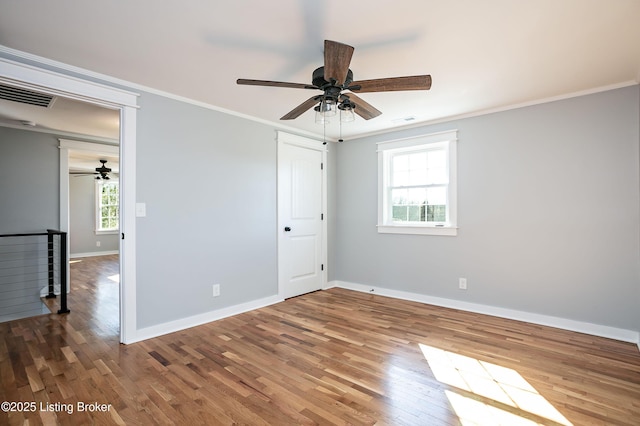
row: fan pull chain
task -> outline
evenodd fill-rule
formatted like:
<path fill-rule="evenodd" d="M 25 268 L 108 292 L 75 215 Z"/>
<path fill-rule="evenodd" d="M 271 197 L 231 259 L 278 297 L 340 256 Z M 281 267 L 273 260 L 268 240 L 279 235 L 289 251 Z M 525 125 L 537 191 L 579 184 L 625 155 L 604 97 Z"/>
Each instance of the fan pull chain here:
<path fill-rule="evenodd" d="M 326 125 L 327 119 L 323 120 L 323 145 L 325 145 L 327 144 L 326 137 Z"/>

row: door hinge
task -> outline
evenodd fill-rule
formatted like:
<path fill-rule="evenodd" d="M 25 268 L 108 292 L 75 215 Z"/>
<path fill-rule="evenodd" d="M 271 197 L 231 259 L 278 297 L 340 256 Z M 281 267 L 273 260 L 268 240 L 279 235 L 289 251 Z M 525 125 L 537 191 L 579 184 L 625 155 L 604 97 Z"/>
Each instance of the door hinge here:
<path fill-rule="evenodd" d="M 321 214 L 321 220 L 325 219 L 324 218 L 324 214 L 322 212 Z"/>
<path fill-rule="evenodd" d="M 321 163 L 321 170 L 323 170 L 323 163 Z"/>
<path fill-rule="evenodd" d="M 321 271 L 325 270 L 324 269 L 324 265 L 322 263 L 321 265 Z"/>
<path fill-rule="evenodd" d="M 125 239 L 125 235 L 123 232 L 121 235 L 121 239 L 124 240 Z"/>

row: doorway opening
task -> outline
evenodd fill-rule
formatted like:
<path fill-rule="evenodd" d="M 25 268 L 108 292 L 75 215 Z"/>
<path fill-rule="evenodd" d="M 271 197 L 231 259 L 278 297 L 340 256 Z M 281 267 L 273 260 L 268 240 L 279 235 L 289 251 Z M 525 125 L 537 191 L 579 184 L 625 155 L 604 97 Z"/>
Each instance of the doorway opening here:
<path fill-rule="evenodd" d="M 91 105 L 116 111 L 119 123 L 119 179 L 120 185 L 119 208 L 119 272 L 120 278 L 119 303 L 120 343 L 130 343 L 136 341 L 136 331 L 135 234 L 135 189 L 136 123 L 137 95 L 133 93 L 13 61 L 0 57 L 0 84 L 54 96 L 67 100 L 84 102 Z M 68 199 L 69 162 L 68 155 L 62 155 L 64 148 L 60 148 L 60 168 L 66 171 L 60 174 L 60 187 L 61 197 Z M 69 204 L 60 202 L 60 231 L 69 232 Z M 64 131 L 56 131 L 57 134 L 70 134 Z M 51 68 L 51 63 L 47 62 L 47 67 Z M 81 75 L 83 70 L 77 70 Z"/>

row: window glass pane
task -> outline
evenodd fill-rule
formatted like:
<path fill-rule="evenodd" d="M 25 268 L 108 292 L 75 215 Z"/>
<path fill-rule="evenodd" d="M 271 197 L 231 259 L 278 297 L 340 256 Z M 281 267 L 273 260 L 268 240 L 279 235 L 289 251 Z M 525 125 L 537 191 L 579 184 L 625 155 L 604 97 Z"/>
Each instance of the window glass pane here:
<path fill-rule="evenodd" d="M 442 205 L 430 205 L 426 207 L 426 218 L 427 222 L 446 222 L 446 206 Z"/>
<path fill-rule="evenodd" d="M 409 169 L 409 155 L 396 155 L 394 156 L 393 157 L 393 165 L 392 165 L 394 172 L 399 171 L 408 171 Z"/>
<path fill-rule="evenodd" d="M 427 152 L 420 152 L 414 153 L 393 156 L 393 167 L 392 186 L 408 186 L 423 185 L 427 183 Z"/>
<path fill-rule="evenodd" d="M 407 211 L 408 207 L 406 206 L 399 206 L 396 205 L 392 206 L 392 211 L 393 221 L 406 221 L 407 219 Z"/>
<path fill-rule="evenodd" d="M 446 187 L 427 188 L 427 195 L 426 222 L 446 222 L 446 210 L 447 198 Z"/>
<path fill-rule="evenodd" d="M 440 187 L 422 188 L 392 189 L 391 193 L 391 204 L 392 221 L 409 222 L 446 222 L 447 187 L 443 186 Z"/>
<path fill-rule="evenodd" d="M 442 148 L 437 150 L 433 150 L 428 152 L 428 156 L 427 163 L 429 168 L 433 168 L 444 167 L 446 166 L 446 152 Z"/>
<path fill-rule="evenodd" d="M 420 213 L 422 206 L 414 205 L 410 205 L 412 206 L 408 206 L 408 221 L 416 222 L 420 220 Z"/>
<path fill-rule="evenodd" d="M 391 208 L 393 221 L 425 222 L 426 212 L 425 207 L 427 199 L 427 188 L 410 188 L 408 189 L 393 189 L 391 197 L 392 199 L 392 204 Z"/>
<path fill-rule="evenodd" d="M 409 170 L 417 170 L 421 169 L 423 170 L 427 168 L 427 152 L 417 152 L 419 153 L 414 153 L 407 155 L 409 158 Z"/>
<path fill-rule="evenodd" d="M 436 187 L 432 188 L 428 188 L 426 191 L 427 205 L 445 205 L 447 201 L 446 187 Z"/>
<path fill-rule="evenodd" d="M 411 184 L 410 180 L 410 176 L 408 171 L 394 171 L 393 177 L 393 181 L 392 186 L 407 186 Z"/>
<path fill-rule="evenodd" d="M 119 187 L 117 182 L 106 182 L 102 181 L 98 183 L 99 198 L 98 201 L 98 230 L 109 230 L 118 229 L 119 225 Z"/>
<path fill-rule="evenodd" d="M 391 197 L 392 201 L 392 205 L 396 206 L 397 205 L 404 205 L 408 204 L 408 190 L 406 189 L 396 189 L 392 190 L 392 195 Z"/>
<path fill-rule="evenodd" d="M 431 184 L 443 184 L 447 183 L 448 178 L 446 168 L 432 168 L 434 169 L 429 169 L 429 176 L 428 183 Z"/>
<path fill-rule="evenodd" d="M 423 185 L 427 183 L 427 152 L 420 152 L 418 153 L 414 153 L 409 155 L 409 159 L 410 175 L 409 179 L 410 181 L 410 185 Z"/>
<path fill-rule="evenodd" d="M 427 190 L 424 188 L 413 188 L 407 190 L 408 204 L 413 205 L 419 205 L 424 204 L 427 200 Z"/>
<path fill-rule="evenodd" d="M 446 154 L 445 150 L 437 150 L 435 151 L 430 151 L 428 154 L 428 176 L 429 174 L 428 183 L 431 184 L 436 184 L 447 183 L 448 179 L 447 173 Z"/>
<path fill-rule="evenodd" d="M 410 173 L 410 178 L 409 176 L 410 185 L 424 185 L 429 183 L 428 175 L 428 171 L 425 167 L 424 169 L 414 170 L 413 169 Z"/>

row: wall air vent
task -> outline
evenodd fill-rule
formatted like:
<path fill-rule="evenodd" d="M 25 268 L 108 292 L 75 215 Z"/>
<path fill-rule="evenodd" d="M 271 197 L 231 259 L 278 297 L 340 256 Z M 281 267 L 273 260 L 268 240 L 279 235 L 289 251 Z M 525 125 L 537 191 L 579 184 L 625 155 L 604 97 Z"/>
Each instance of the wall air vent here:
<path fill-rule="evenodd" d="M 25 89 L 0 84 L 0 99 L 48 108 L 53 102 L 54 96 L 44 94 Z"/>

